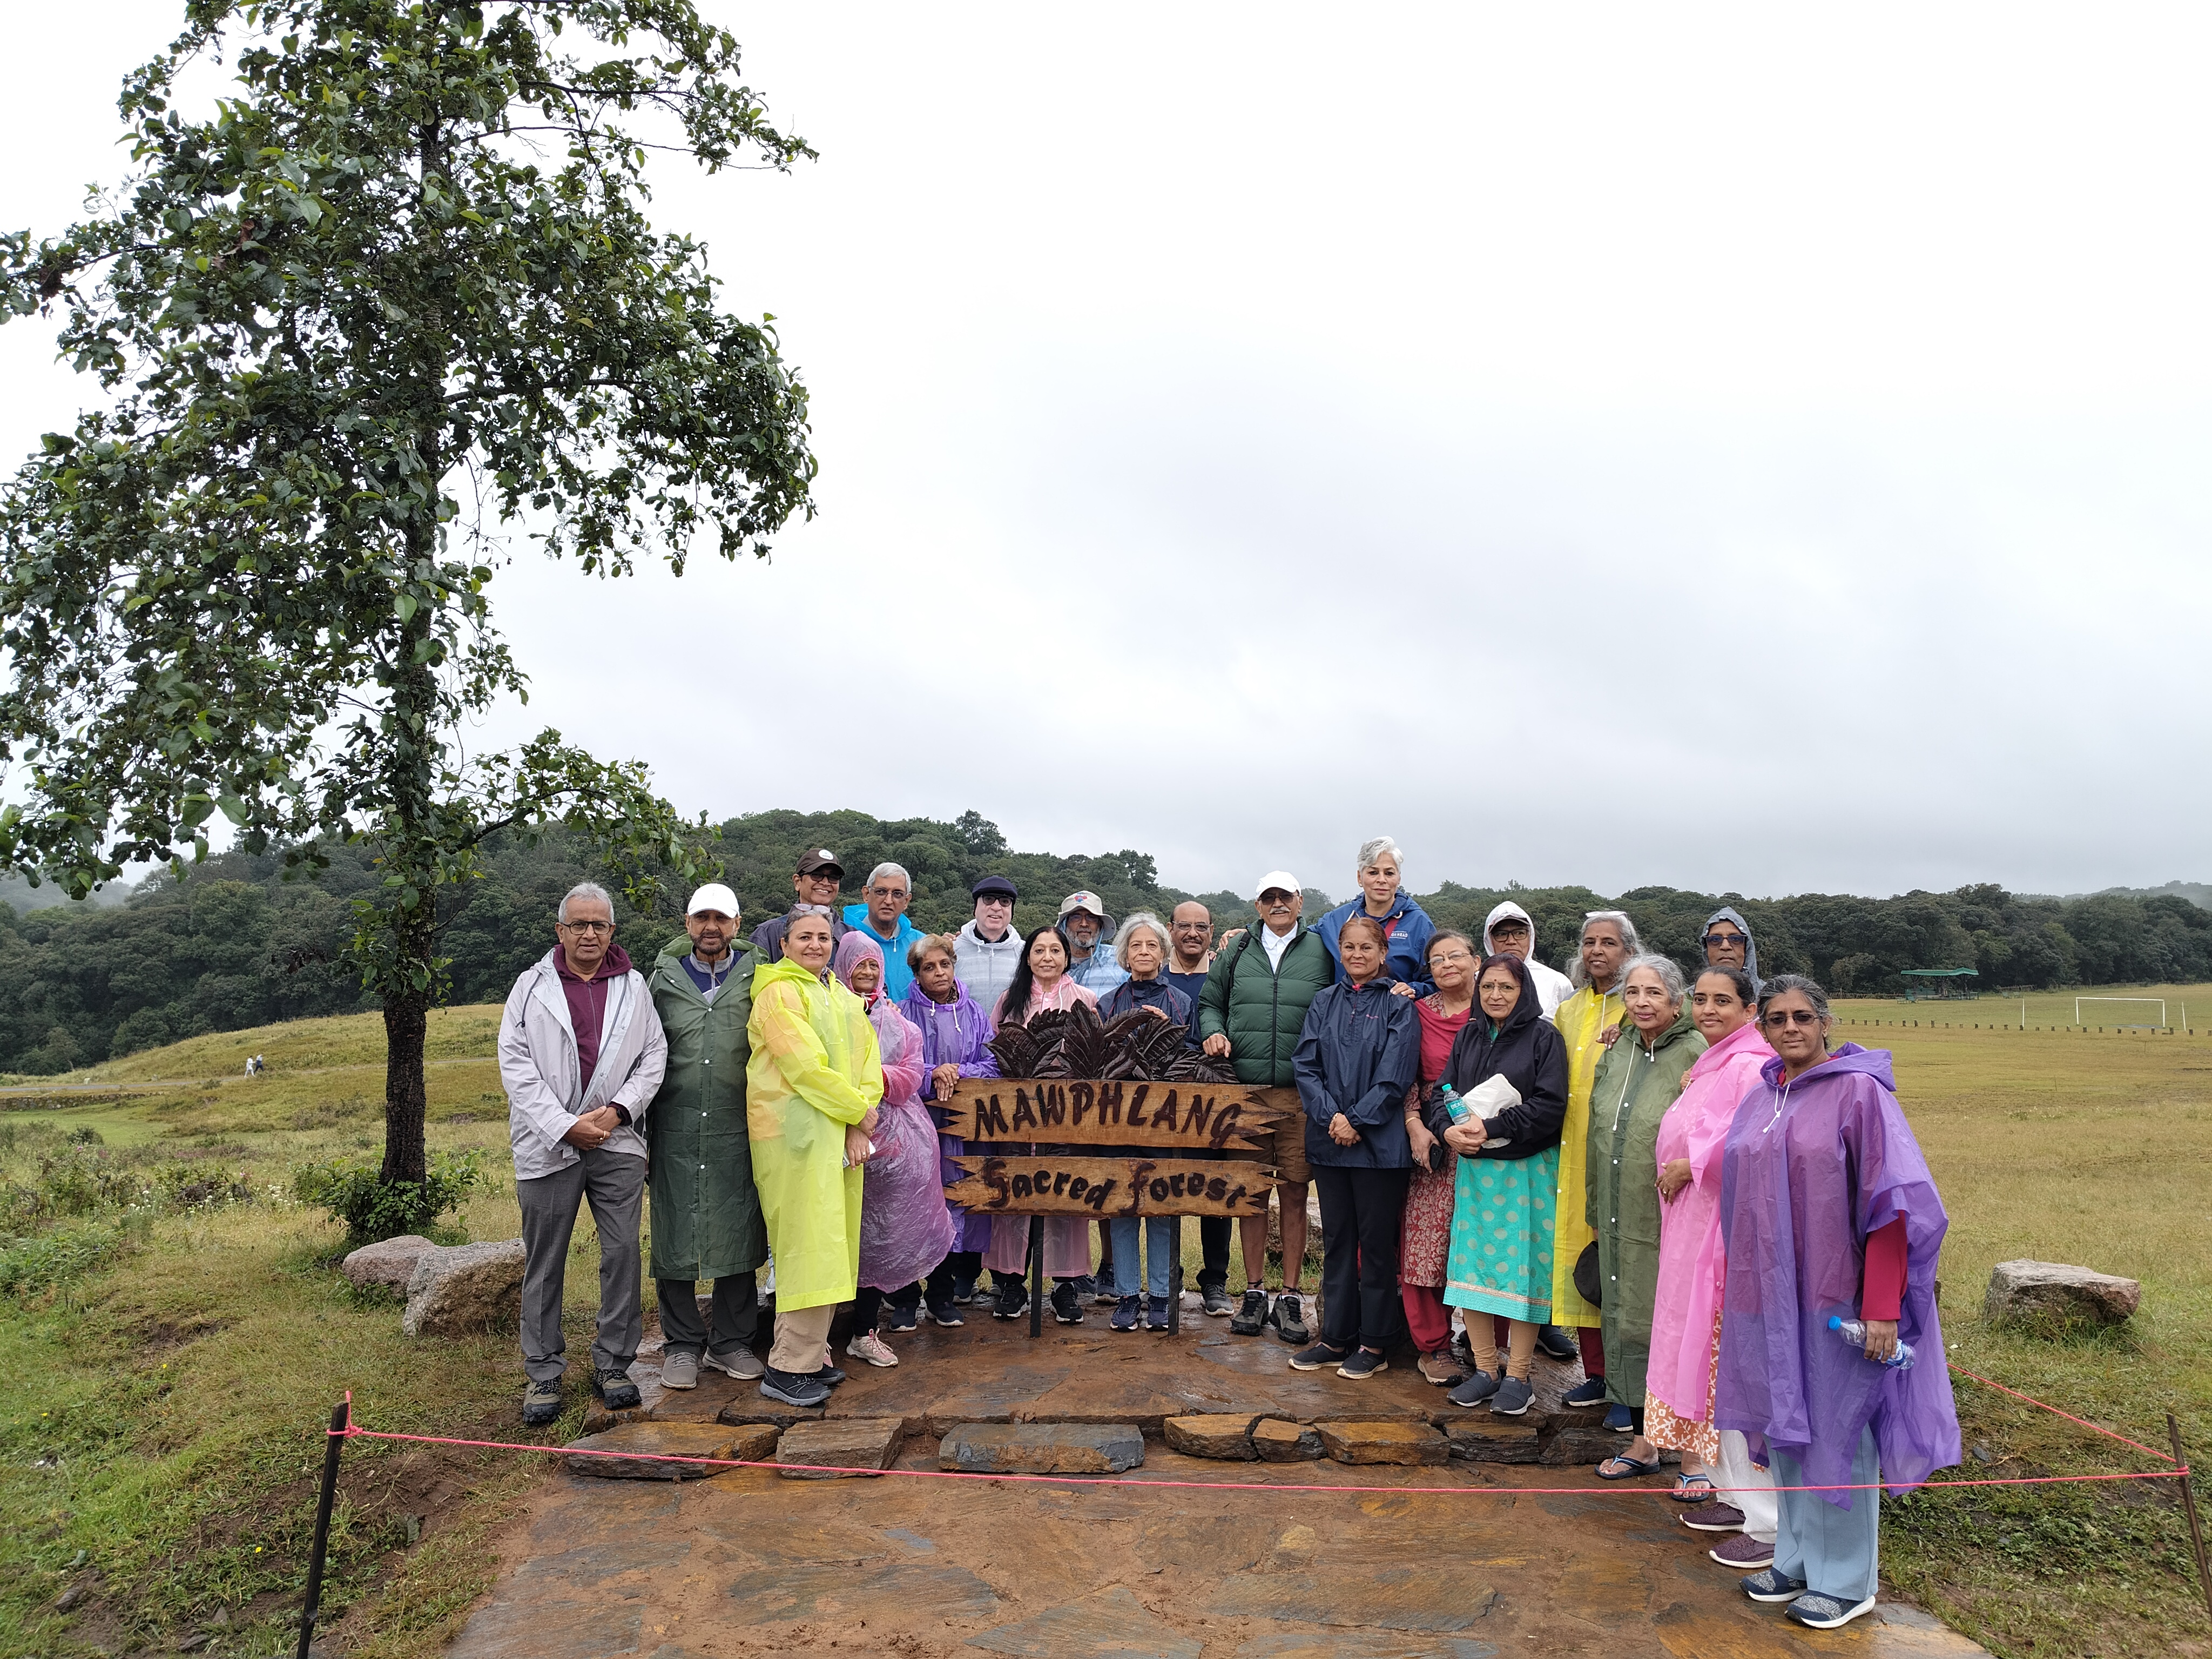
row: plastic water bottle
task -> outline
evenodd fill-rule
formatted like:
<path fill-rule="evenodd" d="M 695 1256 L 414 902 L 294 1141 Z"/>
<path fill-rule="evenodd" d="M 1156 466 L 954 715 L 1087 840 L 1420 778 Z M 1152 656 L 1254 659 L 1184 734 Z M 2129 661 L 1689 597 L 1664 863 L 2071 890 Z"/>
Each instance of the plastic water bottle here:
<path fill-rule="evenodd" d="M 1863 1352 L 1867 1338 L 1866 1326 L 1862 1321 L 1844 1319 L 1839 1316 L 1832 1316 L 1827 1322 L 1828 1330 L 1838 1334 L 1845 1343 Z M 1878 1362 L 1888 1368 L 1900 1370 L 1910 1369 L 1915 1362 L 1915 1352 L 1910 1345 L 1899 1339 L 1893 1354 L 1886 1360 Z"/>
<path fill-rule="evenodd" d="M 1473 1112 L 1449 1082 L 1441 1085 L 1437 1095 L 1438 1103 L 1443 1107 L 1451 1123 L 1455 1125 L 1466 1122 L 1473 1116 Z"/>

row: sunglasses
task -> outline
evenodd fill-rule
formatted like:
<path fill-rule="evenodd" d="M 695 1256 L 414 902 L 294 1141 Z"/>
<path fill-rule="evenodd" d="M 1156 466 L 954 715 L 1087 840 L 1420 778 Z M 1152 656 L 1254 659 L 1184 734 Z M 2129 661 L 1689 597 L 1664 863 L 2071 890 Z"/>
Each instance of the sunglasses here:
<path fill-rule="evenodd" d="M 1701 935 L 1699 942 L 1708 947 L 1723 945 L 1741 945 L 1748 942 L 1748 935 L 1738 933 L 1723 933 L 1715 932 Z"/>
<path fill-rule="evenodd" d="M 1811 1026 L 1818 1024 L 1824 1016 L 1808 1009 L 1794 1009 L 1790 1010 L 1772 1010 L 1762 1016 L 1762 1023 L 1778 1030 L 1792 1024 L 1801 1026 Z"/>

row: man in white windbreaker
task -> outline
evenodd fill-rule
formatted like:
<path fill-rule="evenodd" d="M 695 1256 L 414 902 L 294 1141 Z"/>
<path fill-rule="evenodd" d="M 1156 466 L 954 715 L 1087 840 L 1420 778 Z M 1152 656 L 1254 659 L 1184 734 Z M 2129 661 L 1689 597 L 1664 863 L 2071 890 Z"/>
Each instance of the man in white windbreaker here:
<path fill-rule="evenodd" d="M 1550 1020 L 1560 1002 L 1572 994 L 1573 985 L 1565 975 L 1537 961 L 1533 922 L 1528 912 L 1517 903 L 1508 900 L 1494 907 L 1486 921 L 1482 946 L 1486 955 L 1510 955 L 1522 959 L 1538 993 L 1542 1017 Z"/>

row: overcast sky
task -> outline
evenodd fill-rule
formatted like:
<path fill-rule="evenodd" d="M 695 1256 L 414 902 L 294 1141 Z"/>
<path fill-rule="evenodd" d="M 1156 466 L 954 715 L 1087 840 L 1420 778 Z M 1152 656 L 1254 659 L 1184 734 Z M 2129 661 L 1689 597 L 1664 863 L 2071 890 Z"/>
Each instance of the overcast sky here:
<path fill-rule="evenodd" d="M 853 806 L 887 817 L 981 811 L 1029 849 L 1152 851 L 1170 884 L 1206 890 L 1282 866 L 1341 893 L 1359 840 L 1388 831 L 1408 849 L 1408 881 L 1885 893 L 1987 879 L 2043 892 L 2210 877 L 2212 611 L 2212 106 L 2201 93 L 2212 19 L 2203 9 L 1079 8 L 719 5 L 770 109 L 822 152 L 792 174 L 660 173 L 655 216 L 706 240 L 732 309 L 771 313 L 813 392 L 820 518 L 780 537 L 775 561 L 605 584 L 525 555 L 493 592 L 534 695 L 476 740 L 505 741 L 550 722 L 605 757 L 639 756 L 687 811 Z M 110 2 L 96 33 L 68 8 L 10 7 L 1 227 L 59 228 L 85 182 L 120 176 L 112 100 L 120 73 L 173 33 L 177 6 Z M 0 330 L 0 457 L 23 453 L 87 398 L 35 319 Z"/>

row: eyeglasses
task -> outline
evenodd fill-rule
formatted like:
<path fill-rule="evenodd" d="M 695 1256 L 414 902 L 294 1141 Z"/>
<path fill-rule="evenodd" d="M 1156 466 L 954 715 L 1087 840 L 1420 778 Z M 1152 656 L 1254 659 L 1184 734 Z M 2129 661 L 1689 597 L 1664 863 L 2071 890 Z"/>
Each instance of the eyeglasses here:
<path fill-rule="evenodd" d="M 1739 933 L 1712 932 L 1701 935 L 1699 942 L 1708 948 L 1723 945 L 1741 945 L 1748 942 L 1748 935 Z"/>
<path fill-rule="evenodd" d="M 1816 1012 L 1808 1009 L 1791 1009 L 1788 1010 L 1771 1010 L 1762 1016 L 1762 1023 L 1778 1030 L 1793 1024 L 1802 1026 L 1811 1026 L 1818 1024 L 1824 1017 Z"/>
<path fill-rule="evenodd" d="M 557 921 L 556 926 L 568 931 L 592 934 L 602 933 L 611 933 L 614 930 L 614 924 L 610 921 L 590 921 L 579 922 Z"/>
<path fill-rule="evenodd" d="M 1430 959 L 1431 963 L 1461 962 L 1472 960 L 1471 954 L 1463 949 L 1453 947 L 1432 954 Z"/>

